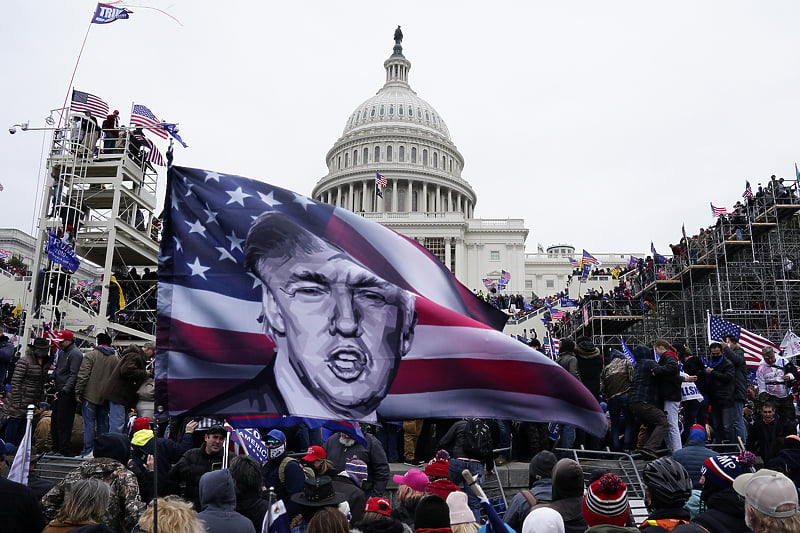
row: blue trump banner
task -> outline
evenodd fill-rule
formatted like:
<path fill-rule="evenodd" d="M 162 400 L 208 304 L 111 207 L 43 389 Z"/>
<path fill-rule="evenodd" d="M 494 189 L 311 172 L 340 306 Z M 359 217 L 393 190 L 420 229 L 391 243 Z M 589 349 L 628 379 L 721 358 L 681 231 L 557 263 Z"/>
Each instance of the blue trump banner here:
<path fill-rule="evenodd" d="M 73 249 L 66 243 L 61 240 L 54 232 L 48 232 L 49 237 L 46 248 L 48 259 L 68 269 L 70 272 L 75 273 L 80 265 L 80 260 Z"/>

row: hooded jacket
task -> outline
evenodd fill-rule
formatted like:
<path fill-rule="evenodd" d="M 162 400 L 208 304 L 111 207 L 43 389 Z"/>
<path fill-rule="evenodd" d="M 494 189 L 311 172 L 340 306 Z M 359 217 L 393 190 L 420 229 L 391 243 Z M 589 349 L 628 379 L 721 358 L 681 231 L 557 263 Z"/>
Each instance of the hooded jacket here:
<path fill-rule="evenodd" d="M 69 347 L 62 351 L 58 358 L 54 372 L 54 376 L 56 392 L 62 395 L 73 395 L 75 388 L 78 374 L 81 364 L 83 356 L 79 349 L 73 342 Z"/>
<path fill-rule="evenodd" d="M 532 508 L 531 512 L 540 507 L 548 507 L 559 512 L 563 519 L 566 533 L 584 533 L 588 527 L 582 515 L 583 493 L 584 493 L 583 472 L 579 464 L 572 459 L 560 459 L 553 469 L 553 487 L 552 492 L 553 502 L 546 504 L 538 505 Z"/>
<path fill-rule="evenodd" d="M 75 394 L 95 405 L 103 404 L 106 400 L 103 391 L 114 369 L 119 362 L 119 358 L 113 348 L 103 345 L 99 345 L 83 357 L 78 374 L 75 390 Z"/>
<path fill-rule="evenodd" d="M 705 501 L 707 510 L 696 517 L 692 522 L 704 527 L 709 531 L 716 533 L 739 533 L 748 531 L 744 518 L 745 512 L 743 503 L 731 485 L 710 495 Z"/>
<path fill-rule="evenodd" d="M 199 494 L 202 511 L 196 516 L 204 522 L 207 533 L 255 533 L 255 529 L 251 521 L 239 513 L 235 511 L 236 503 L 235 490 L 233 480 L 227 469 L 204 473 L 199 482 Z"/>
<path fill-rule="evenodd" d="M 660 400 L 664 401 L 681 402 L 681 386 L 682 380 L 678 363 L 678 358 L 676 354 L 673 350 L 669 349 L 661 355 L 657 364 L 653 371 L 657 378 Z"/>
<path fill-rule="evenodd" d="M 594 344 L 589 341 L 584 340 L 577 343 L 575 350 L 575 354 L 577 359 L 577 366 L 581 381 L 588 390 L 597 398 L 600 394 L 601 382 L 601 376 L 603 369 L 603 360 L 598 349 Z"/>
<path fill-rule="evenodd" d="M 167 477 L 173 482 L 178 483 L 185 483 L 185 498 L 193 503 L 196 509 L 200 509 L 199 490 L 199 482 L 203 474 L 221 467 L 223 458 L 222 453 L 212 455 L 206 452 L 206 444 L 204 443 L 198 448 L 193 448 L 184 453 L 178 461 L 170 470 Z"/>
<path fill-rule="evenodd" d="M 656 381 L 652 371 L 656 365 L 652 352 L 648 347 L 638 346 L 634 350 L 634 354 L 637 361 L 631 386 L 628 399 L 630 404 L 641 402 L 653 405 L 658 405 L 658 393 Z"/>
<path fill-rule="evenodd" d="M 136 406 L 138 399 L 137 391 L 142 382 L 149 377 L 146 369 L 147 358 L 143 351 L 137 345 L 131 345 L 123 352 L 120 360 L 114 369 L 103 391 L 103 396 L 110 401 L 131 408 Z"/>
<path fill-rule="evenodd" d="M 146 506 L 141 500 L 136 476 L 124 466 L 129 458 L 129 445 L 124 435 L 108 433 L 95 439 L 95 458 L 81 464 L 48 492 L 42 499 L 42 507 L 46 518 L 52 520 L 64 502 L 65 488 L 79 479 L 96 478 L 109 484 L 112 494 L 106 514 L 102 522 L 113 530 L 129 531 L 135 525 Z"/>

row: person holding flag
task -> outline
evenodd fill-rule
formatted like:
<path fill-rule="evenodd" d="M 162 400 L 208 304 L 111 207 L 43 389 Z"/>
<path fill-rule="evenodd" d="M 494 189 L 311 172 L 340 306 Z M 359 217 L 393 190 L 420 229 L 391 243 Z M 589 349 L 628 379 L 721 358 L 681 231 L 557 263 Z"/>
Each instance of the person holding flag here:
<path fill-rule="evenodd" d="M 768 402 L 776 406 L 776 411 L 784 426 L 785 434 L 797 434 L 796 414 L 791 389 L 793 383 L 797 380 L 798 371 L 794 364 L 782 358 L 779 361 L 772 346 L 765 346 L 762 350 L 762 361 L 756 371 L 756 382 L 759 393 L 758 399 L 761 406 Z"/>

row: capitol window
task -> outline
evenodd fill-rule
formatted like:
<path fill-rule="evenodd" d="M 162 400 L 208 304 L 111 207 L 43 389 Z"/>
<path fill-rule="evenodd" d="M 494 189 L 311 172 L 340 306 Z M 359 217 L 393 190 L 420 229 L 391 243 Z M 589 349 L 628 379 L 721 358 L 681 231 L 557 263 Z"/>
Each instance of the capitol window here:
<path fill-rule="evenodd" d="M 417 151 L 416 147 L 412 147 L 411 152 L 411 163 L 417 164 Z"/>
<path fill-rule="evenodd" d="M 362 163 L 365 164 L 369 163 L 368 162 L 369 149 L 368 148 L 364 148 L 363 153 L 363 159 Z"/>
<path fill-rule="evenodd" d="M 401 117 L 404 113 L 403 107 L 401 104 L 398 109 L 398 113 Z"/>
<path fill-rule="evenodd" d="M 429 114 L 426 110 L 425 115 L 426 122 L 430 122 L 430 119 Z"/>
<path fill-rule="evenodd" d="M 376 109 L 373 107 L 370 114 L 371 117 L 374 117 L 376 113 Z"/>
<path fill-rule="evenodd" d="M 352 158 L 353 160 L 353 165 L 357 165 L 358 161 L 358 151 L 354 149 Z"/>
<path fill-rule="evenodd" d="M 404 162 L 405 160 L 405 150 L 404 146 L 400 146 L 399 149 L 399 162 Z"/>
<path fill-rule="evenodd" d="M 385 113 L 385 109 L 383 105 L 381 105 L 380 110 L 380 116 L 383 116 Z"/>
<path fill-rule="evenodd" d="M 380 148 L 379 146 L 375 146 L 374 153 L 374 162 L 380 162 Z"/>
<path fill-rule="evenodd" d="M 394 115 L 394 106 L 392 105 L 390 105 L 389 110 L 389 115 Z"/>
<path fill-rule="evenodd" d="M 345 168 L 347 168 L 349 164 L 349 153 L 345 153 L 345 161 L 344 159 Z"/>
<path fill-rule="evenodd" d="M 433 155 L 433 166 L 437 168 L 438 168 L 438 153 L 434 152 Z"/>
<path fill-rule="evenodd" d="M 420 119 L 421 121 L 422 116 L 422 112 L 418 107 L 417 111 L 417 115 L 418 119 Z"/>
<path fill-rule="evenodd" d="M 423 149 L 422 156 L 422 164 L 426 166 L 428 165 L 428 153 L 427 149 Z"/>
<path fill-rule="evenodd" d="M 500 260 L 500 251 L 498 250 L 491 250 L 490 253 L 490 261 L 497 262 L 501 261 Z"/>

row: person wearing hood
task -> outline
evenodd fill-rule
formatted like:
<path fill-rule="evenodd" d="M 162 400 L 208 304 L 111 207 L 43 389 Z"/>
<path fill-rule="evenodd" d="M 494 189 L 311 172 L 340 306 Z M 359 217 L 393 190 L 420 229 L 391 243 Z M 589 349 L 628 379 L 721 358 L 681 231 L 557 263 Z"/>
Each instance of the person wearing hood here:
<path fill-rule="evenodd" d="M 748 460 L 742 460 L 738 457 L 732 456 L 721 456 L 711 457 L 705 460 L 701 469 L 701 499 L 707 510 L 699 514 L 692 522 L 705 528 L 715 533 L 740 533 L 749 529 L 745 521 L 745 514 L 744 503 L 732 486 L 735 478 L 744 473 L 753 472 L 751 461 L 756 458 L 750 452 L 744 452 L 753 457 Z"/>
<path fill-rule="evenodd" d="M 603 370 L 601 376 L 601 383 L 604 396 L 607 402 L 610 421 L 610 443 L 612 451 L 630 450 L 634 448 L 634 439 L 638 428 L 628 408 L 630 387 L 633 379 L 634 369 L 632 362 L 619 350 L 611 349 L 611 362 Z M 621 433 L 624 436 L 621 443 L 620 439 Z"/>
<path fill-rule="evenodd" d="M 25 429 L 27 409 L 28 404 L 38 405 L 43 398 L 44 385 L 47 379 L 47 373 L 51 360 L 49 349 L 50 343 L 46 338 L 36 338 L 15 365 L 6 399 L 5 410 L 9 417 L 4 436 L 5 440 L 15 445 L 19 444 Z"/>
<path fill-rule="evenodd" d="M 734 405 L 735 375 L 734 365 L 724 355 L 721 343 L 714 342 L 709 345 L 709 357 L 706 363 L 704 378 L 706 385 L 704 394 L 707 398 L 711 407 L 711 414 L 714 432 L 714 440 L 715 444 L 735 442 L 733 409 Z"/>
<path fill-rule="evenodd" d="M 552 470 L 552 502 L 547 504 L 541 504 L 534 507 L 529 515 L 533 514 L 533 511 L 542 507 L 546 507 L 556 510 L 561 516 L 564 523 L 565 533 L 583 533 L 587 526 L 582 514 L 584 488 L 583 477 L 583 472 L 579 464 L 574 460 L 565 458 L 558 461 Z"/>
<path fill-rule="evenodd" d="M 99 333 L 96 338 L 97 342 L 96 346 L 83 357 L 79 368 L 75 391 L 76 400 L 81 406 L 81 412 L 83 419 L 83 433 L 84 443 L 80 458 L 91 458 L 92 454 L 95 435 L 109 432 L 109 411 L 108 402 L 102 393 L 114 369 L 120 360 L 115 349 L 111 347 L 112 339 L 107 333 Z"/>
<path fill-rule="evenodd" d="M 700 479 L 701 477 L 701 467 L 706 459 L 719 455 L 717 452 L 706 447 L 707 434 L 705 428 L 699 424 L 695 424 L 689 431 L 689 439 L 685 447 L 673 453 L 673 459 L 685 467 L 692 481 L 693 489 L 701 489 Z"/>
<path fill-rule="evenodd" d="M 589 338 L 583 337 L 577 339 L 575 353 L 580 380 L 599 403 L 601 388 L 601 379 L 604 363 L 600 350 L 595 346 Z M 600 449 L 600 439 L 581 430 L 580 429 L 578 439 L 579 444 L 584 444 L 591 449 Z"/>
<path fill-rule="evenodd" d="M 565 533 L 564 521 L 560 514 L 556 511 L 547 507 L 540 507 L 531 511 L 525 519 L 521 529 L 521 533 Z"/>
<path fill-rule="evenodd" d="M 53 520 L 64 502 L 66 488 L 79 479 L 95 478 L 105 482 L 111 487 L 112 495 L 102 523 L 117 531 L 130 531 L 136 523 L 146 507 L 140 497 L 139 486 L 135 475 L 126 466 L 130 458 L 130 443 L 126 436 L 114 433 L 108 433 L 96 437 L 93 446 L 95 457 L 80 464 L 76 469 L 69 473 L 42 498 L 42 508 L 47 519 Z"/>
<path fill-rule="evenodd" d="M 248 518 L 235 511 L 236 503 L 236 497 L 233 478 L 227 469 L 203 473 L 199 483 L 199 494 L 201 509 L 197 516 L 205 523 L 207 533 L 255 533 L 254 525 Z"/>
<path fill-rule="evenodd" d="M 654 359 L 653 351 L 646 346 L 639 345 L 634 348 L 633 352 L 637 362 L 629 395 L 629 408 L 632 414 L 638 418 L 641 423 L 647 425 L 647 431 L 643 445 L 638 451 L 647 458 L 652 459 L 657 457 L 656 450 L 660 448 L 670 429 L 664 412 L 659 406 L 657 379 L 654 373 L 657 364 Z"/>
<path fill-rule="evenodd" d="M 529 463 L 529 482 L 530 490 L 523 490 L 516 494 L 509 505 L 507 510 L 503 516 L 503 520 L 516 531 L 520 531 L 525 518 L 529 513 L 532 507 L 540 503 L 549 503 L 552 499 L 552 471 L 557 461 L 556 456 L 548 450 L 542 450 Z"/>
<path fill-rule="evenodd" d="M 164 496 L 178 493 L 180 488 L 178 484 L 170 480 L 168 476 L 172 464 L 178 462 L 183 455 L 193 447 L 193 433 L 198 425 L 197 421 L 191 420 L 186 424 L 183 436 L 180 442 L 165 438 L 155 438 L 150 425 L 150 419 L 146 417 L 138 417 L 133 423 L 131 444 L 133 468 L 139 481 L 141 494 L 144 501 L 149 501 L 156 496 L 153 492 L 153 473 L 147 470 L 148 456 L 155 455 L 157 459 L 156 472 L 158 476 L 158 496 Z M 153 453 L 158 446 L 157 453 Z"/>
<path fill-rule="evenodd" d="M 351 523 L 359 522 L 362 518 L 367 500 L 366 495 L 362 487 L 364 482 L 367 478 L 367 465 L 362 461 L 353 457 L 345 464 L 345 470 L 341 472 L 336 476 L 332 477 L 334 492 L 344 494 L 351 510 Z"/>

